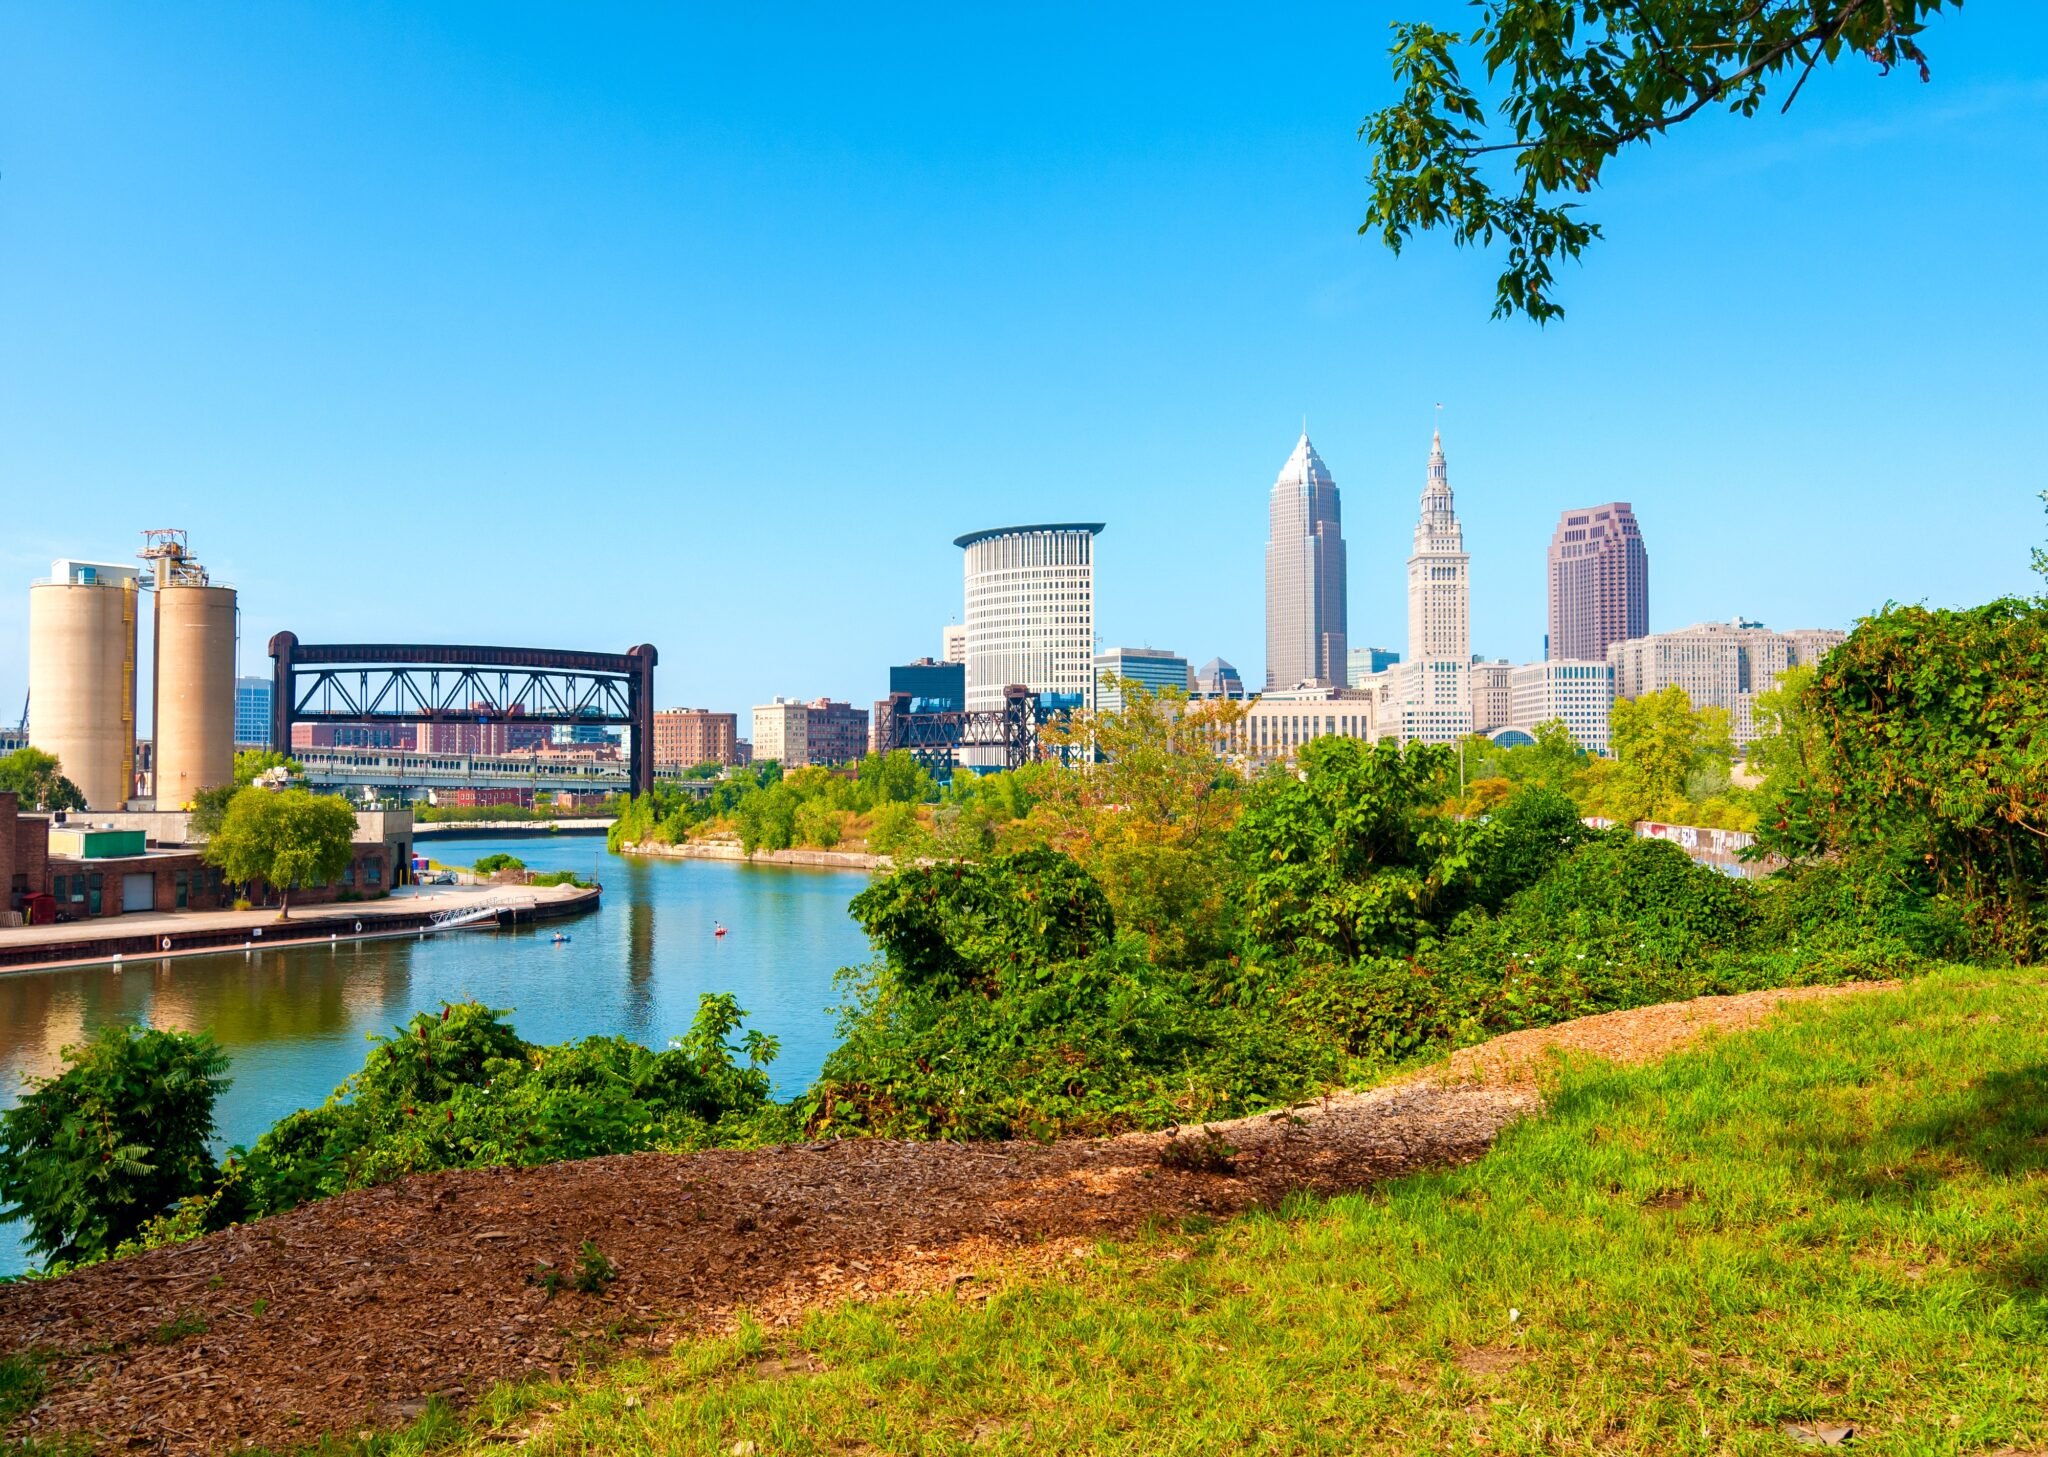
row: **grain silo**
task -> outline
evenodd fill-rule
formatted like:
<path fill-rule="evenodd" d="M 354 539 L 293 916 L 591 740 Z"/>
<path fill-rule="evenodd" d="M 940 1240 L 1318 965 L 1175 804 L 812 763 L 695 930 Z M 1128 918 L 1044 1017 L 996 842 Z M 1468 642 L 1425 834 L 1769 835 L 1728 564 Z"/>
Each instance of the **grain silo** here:
<path fill-rule="evenodd" d="M 143 555 L 156 569 L 153 721 L 154 803 L 160 811 L 188 807 L 200 790 L 232 782 L 236 649 L 236 592 L 230 587 L 212 585 L 204 568 L 189 556 L 185 531 L 170 529 L 146 531 Z"/>
<path fill-rule="evenodd" d="M 58 757 L 62 773 L 80 790 L 92 810 L 120 811 L 132 793 L 135 754 L 136 660 L 140 573 L 133 567 L 60 558 L 52 564 L 51 578 L 31 585 L 29 618 L 30 744 Z"/>

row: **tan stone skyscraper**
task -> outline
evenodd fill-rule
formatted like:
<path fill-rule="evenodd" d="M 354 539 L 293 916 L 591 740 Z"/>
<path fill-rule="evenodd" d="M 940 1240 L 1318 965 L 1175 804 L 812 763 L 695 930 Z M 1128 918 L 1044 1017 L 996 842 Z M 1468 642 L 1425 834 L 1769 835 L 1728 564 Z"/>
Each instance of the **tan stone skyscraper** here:
<path fill-rule="evenodd" d="M 1304 431 L 1277 478 L 1270 495 L 1266 587 L 1267 646 L 1265 688 L 1289 688 L 1304 682 L 1343 686 L 1347 678 L 1347 580 L 1339 495 L 1332 476 Z"/>
<path fill-rule="evenodd" d="M 1469 581 L 1469 554 L 1463 548 L 1461 527 L 1456 515 L 1440 433 L 1434 435 L 1411 558 L 1408 562 L 1409 606 L 1409 663 L 1430 659 L 1448 659 L 1464 665 L 1470 661 Z"/>

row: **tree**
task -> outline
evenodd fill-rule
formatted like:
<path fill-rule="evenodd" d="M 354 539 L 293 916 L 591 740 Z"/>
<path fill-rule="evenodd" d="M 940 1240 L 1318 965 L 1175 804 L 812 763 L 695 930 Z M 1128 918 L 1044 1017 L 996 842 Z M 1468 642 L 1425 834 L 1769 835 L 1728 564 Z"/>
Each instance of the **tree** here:
<path fill-rule="evenodd" d="M 288 916 L 290 890 L 297 885 L 310 886 L 336 879 L 352 860 L 356 817 L 347 804 L 337 798 L 315 795 L 303 789 L 274 790 L 252 786 L 236 792 L 205 850 L 207 861 L 220 867 L 228 880 L 244 883 L 261 880 L 280 891 L 282 920 Z"/>
<path fill-rule="evenodd" d="M 301 763 L 273 750 L 251 749 L 237 752 L 234 758 L 231 783 L 225 785 L 204 787 L 197 792 L 190 806 L 189 832 L 196 838 L 208 838 L 217 831 L 228 805 L 239 790 L 255 783 L 257 779 L 281 768 L 291 778 L 302 777 L 304 770 Z"/>
<path fill-rule="evenodd" d="M 1551 719 L 1535 726 L 1532 732 L 1537 743 L 1519 752 L 1526 753 L 1530 780 L 1555 790 L 1568 791 L 1588 756 L 1561 719 Z"/>
<path fill-rule="evenodd" d="M 0 758 L 0 792 L 15 792 L 24 807 L 45 810 L 81 810 L 87 808 L 83 795 L 71 781 L 63 775 L 59 757 L 32 746 L 26 746 Z"/>
<path fill-rule="evenodd" d="M 1553 265 L 1577 257 L 1601 230 L 1558 196 L 1591 192 L 1609 161 L 1630 146 L 1647 144 L 1708 107 L 1753 116 L 1787 82 L 1782 110 L 1788 109 L 1817 67 L 1856 53 L 1887 73 L 1904 65 L 1928 80 L 1928 61 L 1917 40 L 1931 15 L 1960 8 L 1961 0 L 1472 0 L 1479 21 L 1463 35 L 1420 23 L 1396 23 L 1390 55 L 1400 98 L 1366 118 L 1359 131 L 1372 148 L 1371 192 L 1361 233 L 1375 232 L 1396 253 L 1416 230 L 1447 229 L 1458 246 L 1507 243 L 1507 262 L 1497 281 L 1494 317 L 1521 313 L 1541 324 L 1563 312 L 1553 297 Z M 1461 75 L 1458 52 L 1476 49 L 1490 83 L 1505 83 L 1505 93 L 1490 112 Z M 1480 170 L 1489 157 L 1507 162 L 1513 179 L 1491 182 Z"/>
<path fill-rule="evenodd" d="M 947 997 L 969 990 L 995 994 L 1007 974 L 1038 981 L 1055 964 L 1085 959 L 1115 942 L 1116 920 L 1110 903 L 1092 877 L 1069 857 L 1053 850 L 1035 849 L 986 861 L 900 868 L 853 899 L 848 911 L 885 954 L 892 973 L 901 985 Z"/>
<path fill-rule="evenodd" d="M 841 814 L 820 797 L 803 801 L 795 811 L 793 826 L 795 836 L 804 843 L 822 849 L 830 849 L 838 843 L 842 835 Z"/>
<path fill-rule="evenodd" d="M 1219 744 L 1244 715 L 1243 704 L 1228 700 L 1191 701 L 1181 689 L 1154 690 L 1127 678 L 1117 683 L 1123 703 L 1119 710 L 1078 713 L 1069 723 L 1048 725 L 1041 736 L 1048 747 L 1083 762 L 1069 771 L 1050 765 L 1035 779 L 1040 801 L 1031 818 L 1050 846 L 1071 855 L 1103 886 L 1122 928 L 1145 935 L 1153 960 L 1165 966 L 1194 966 L 1222 954 L 1227 947 L 1230 880 L 1225 838 L 1238 813 L 1238 776 L 1218 760 Z"/>
<path fill-rule="evenodd" d="M 63 1048 L 64 1072 L 34 1084 L 16 1107 L 0 1114 L 0 1217 L 26 1219 L 29 1247 L 52 1259 L 71 1261 L 104 1257 L 182 1199 L 206 1192 L 216 1173 L 209 1151 L 215 1100 L 228 1086 L 228 1057 L 205 1035 L 122 1026 L 102 1027 L 87 1044 Z"/>
<path fill-rule="evenodd" d="M 935 787 L 930 774 L 909 751 L 898 749 L 885 754 L 867 754 L 859 764 L 858 780 L 870 807 L 887 803 L 922 803 L 935 797 Z"/>
<path fill-rule="evenodd" d="M 1685 819 L 1692 802 L 1686 789 L 1699 769 L 1718 767 L 1723 785 L 1732 749 L 1727 711 L 1712 706 L 1695 712 L 1687 693 L 1676 684 L 1632 700 L 1616 700 L 1610 714 L 1610 737 L 1618 763 L 1601 786 L 1600 805 L 1602 811 L 1625 823 L 1657 818 Z"/>
<path fill-rule="evenodd" d="M 1255 940 L 1283 951 L 1355 958 L 1370 952 L 1407 950 L 1415 943 L 1452 878 L 1460 872 L 1459 826 L 1427 811 L 1445 798 L 1445 780 L 1455 784 L 1455 757 L 1450 749 L 1416 743 L 1403 748 L 1388 740 L 1369 745 L 1348 738 L 1324 737 L 1305 744 L 1298 757 L 1300 774 L 1273 772 L 1256 781 L 1232 841 L 1245 872 L 1249 930 Z"/>

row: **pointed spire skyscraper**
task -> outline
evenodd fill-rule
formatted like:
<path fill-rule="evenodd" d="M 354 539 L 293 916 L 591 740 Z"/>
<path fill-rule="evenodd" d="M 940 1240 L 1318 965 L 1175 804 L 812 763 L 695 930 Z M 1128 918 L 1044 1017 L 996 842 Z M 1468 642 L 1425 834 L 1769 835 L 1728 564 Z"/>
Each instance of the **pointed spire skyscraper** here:
<path fill-rule="evenodd" d="M 1427 658 L 1451 659 L 1463 665 L 1470 660 L 1469 587 L 1469 555 L 1465 552 L 1439 431 L 1434 434 L 1414 541 L 1414 551 L 1408 562 L 1409 604 L 1409 662 L 1417 662 Z"/>
<path fill-rule="evenodd" d="M 1286 689 L 1305 682 L 1342 686 L 1346 680 L 1347 581 L 1339 495 L 1330 472 L 1310 442 L 1305 430 L 1279 474 L 1270 494 L 1266 608 L 1267 642 L 1265 687 Z"/>

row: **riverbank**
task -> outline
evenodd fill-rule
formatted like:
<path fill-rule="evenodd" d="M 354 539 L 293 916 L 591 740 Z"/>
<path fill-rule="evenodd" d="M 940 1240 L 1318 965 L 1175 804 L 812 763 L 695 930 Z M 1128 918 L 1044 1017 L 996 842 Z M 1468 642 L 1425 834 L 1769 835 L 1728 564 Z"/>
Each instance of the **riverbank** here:
<path fill-rule="evenodd" d="M 350 941 L 421 933 L 443 918 L 495 908 L 496 919 L 480 923 L 508 926 L 574 917 L 599 908 L 601 887 L 556 886 L 418 887 L 378 900 L 324 903 L 294 911 L 289 920 L 280 920 L 272 909 L 154 913 L 61 924 L 0 930 L 0 975 L 216 954 L 224 950 L 272 948 L 313 942 Z"/>
<path fill-rule="evenodd" d="M 709 860 L 755 864 L 872 871 L 886 871 L 893 868 L 893 857 L 865 852 L 795 848 L 783 850 L 760 850 L 748 855 L 737 840 L 708 839 L 672 844 L 657 842 L 629 842 L 618 846 L 618 853 L 653 858 Z"/>

